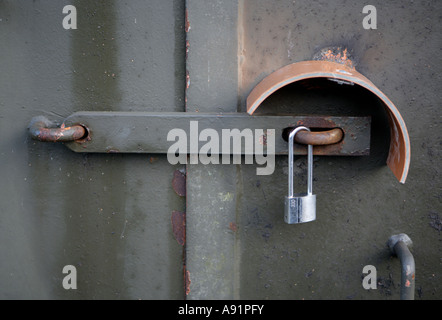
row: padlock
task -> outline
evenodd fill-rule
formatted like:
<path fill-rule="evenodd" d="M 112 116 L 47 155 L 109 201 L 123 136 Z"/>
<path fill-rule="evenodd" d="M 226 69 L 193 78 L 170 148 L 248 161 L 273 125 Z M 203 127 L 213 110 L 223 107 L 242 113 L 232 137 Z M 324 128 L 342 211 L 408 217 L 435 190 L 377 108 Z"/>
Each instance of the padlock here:
<path fill-rule="evenodd" d="M 307 193 L 300 193 L 294 194 L 293 181 L 293 158 L 294 140 L 295 136 L 299 131 L 304 130 L 311 131 L 307 127 L 301 126 L 294 129 L 289 136 L 289 155 L 288 164 L 289 168 L 288 177 L 288 196 L 285 197 L 285 208 L 284 219 L 287 224 L 294 224 L 314 221 L 316 218 L 316 195 L 312 194 L 313 158 L 313 146 L 308 144 L 308 165 L 307 188 Z"/>

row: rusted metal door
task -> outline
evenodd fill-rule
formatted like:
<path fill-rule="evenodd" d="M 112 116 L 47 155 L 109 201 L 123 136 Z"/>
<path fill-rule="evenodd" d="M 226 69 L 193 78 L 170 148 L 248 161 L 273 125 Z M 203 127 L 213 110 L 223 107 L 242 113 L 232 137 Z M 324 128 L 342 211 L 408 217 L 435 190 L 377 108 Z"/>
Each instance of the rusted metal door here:
<path fill-rule="evenodd" d="M 440 138 L 440 81 L 436 80 L 442 66 L 437 54 L 442 44 L 440 37 L 442 5 L 439 1 L 371 1 L 377 12 L 376 29 L 363 27 L 365 1 L 220 1 L 72 1 L 77 17 L 76 29 L 65 29 L 64 5 L 48 1 L 0 1 L 0 93 L 1 175 L 4 185 L 0 191 L 0 298 L 86 299 L 399 299 L 401 266 L 385 244 L 392 234 L 407 233 L 413 241 L 416 264 L 416 299 L 440 299 Z M 353 117 L 371 117 L 370 154 L 356 157 L 314 156 L 314 183 L 317 196 L 317 220 L 301 225 L 284 224 L 284 198 L 287 194 L 287 155 L 277 155 L 274 174 L 257 176 L 255 164 L 170 164 L 165 154 L 126 154 L 104 144 L 100 146 L 109 153 L 74 152 L 58 143 L 43 143 L 30 139 L 26 128 L 33 117 L 42 115 L 60 124 L 74 112 L 135 112 L 247 113 L 247 97 L 262 79 L 289 64 L 312 59 L 322 48 L 344 47 L 358 71 L 373 82 L 395 104 L 406 123 L 412 146 L 407 182 L 401 185 L 386 165 L 390 143 L 390 122 L 382 101 L 372 94 L 340 82 L 318 92 L 316 82 L 291 83 L 268 96 L 255 113 Z M 125 123 L 117 130 L 105 128 L 122 142 L 131 140 L 130 129 L 135 122 L 118 117 Z M 296 187 L 303 186 L 307 157 L 299 156 L 295 162 Z M 363 287 L 364 266 L 376 268 L 376 290 Z M 73 266 L 77 272 L 77 289 L 64 288 L 65 266 Z"/>

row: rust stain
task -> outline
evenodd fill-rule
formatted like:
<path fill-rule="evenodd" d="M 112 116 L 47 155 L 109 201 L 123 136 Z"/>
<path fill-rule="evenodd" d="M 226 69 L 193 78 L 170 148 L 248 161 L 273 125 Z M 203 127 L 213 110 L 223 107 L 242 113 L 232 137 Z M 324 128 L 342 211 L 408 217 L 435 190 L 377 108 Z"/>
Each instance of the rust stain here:
<path fill-rule="evenodd" d="M 315 146 L 322 145 L 329 145 L 339 143 L 343 137 L 343 133 L 342 129 L 338 128 L 334 128 L 327 131 L 321 131 L 317 132 L 313 131 L 300 131 L 295 138 L 295 142 L 302 144 L 310 144 Z"/>
<path fill-rule="evenodd" d="M 57 141 L 63 136 L 61 132 L 54 132 L 54 130 L 52 129 L 45 128 L 41 128 L 37 136 L 38 140 L 42 141 L 46 141 L 55 142 Z"/>
<path fill-rule="evenodd" d="M 238 229 L 237 224 L 234 222 L 230 222 L 229 224 L 229 228 L 234 232 L 236 232 Z"/>
<path fill-rule="evenodd" d="M 69 136 L 67 139 L 75 141 L 80 139 L 84 137 L 86 132 L 84 128 L 81 126 L 66 127 L 63 123 L 60 128 L 39 128 L 36 136 L 38 140 L 43 141 L 54 142 L 61 141 L 65 141 L 64 137 Z"/>
<path fill-rule="evenodd" d="M 187 109 L 187 97 L 188 93 L 187 93 L 190 86 L 190 75 L 188 70 L 186 68 L 186 80 L 185 95 L 184 99 L 185 101 L 186 111 Z M 186 54 L 187 56 L 187 53 Z M 186 58 L 187 60 L 187 57 Z"/>
<path fill-rule="evenodd" d="M 190 75 L 188 70 L 186 70 L 186 88 L 187 90 L 190 86 Z"/>
<path fill-rule="evenodd" d="M 297 121 L 295 126 L 305 126 L 313 130 L 318 129 L 333 129 L 328 131 L 319 131 L 317 132 L 313 131 L 309 133 L 300 131 L 297 136 L 299 135 L 294 146 L 294 151 L 298 154 L 307 154 L 307 146 L 304 144 L 309 143 L 315 145 L 313 149 L 314 155 L 339 155 L 344 145 L 345 141 L 343 138 L 345 133 L 343 131 L 336 123 L 328 117 L 308 117 L 305 119 Z M 283 133 L 283 137 L 287 142 L 288 135 L 291 130 L 290 128 L 286 128 Z M 308 141 L 310 138 L 314 138 L 317 142 Z M 341 129 L 338 131 L 333 130 L 337 128 Z M 331 141 L 334 144 L 327 144 Z"/>
<path fill-rule="evenodd" d="M 180 196 L 186 196 L 186 175 L 179 170 L 175 170 L 172 181 L 172 186 L 175 192 Z"/>
<path fill-rule="evenodd" d="M 184 282 L 185 292 L 187 296 L 190 292 L 190 283 L 191 285 L 190 275 L 189 271 L 184 268 Z"/>
<path fill-rule="evenodd" d="M 267 135 L 265 134 L 259 137 L 259 143 L 264 146 L 268 145 L 267 144 Z"/>
<path fill-rule="evenodd" d="M 55 124 L 45 117 L 43 116 L 37 116 L 32 119 L 28 127 L 29 133 L 32 138 L 40 141 L 47 142 L 69 142 L 73 141 L 81 143 L 90 140 L 89 130 L 84 126 L 79 124 L 67 127 L 63 122 L 60 127 L 56 127 Z"/>
<path fill-rule="evenodd" d="M 188 17 L 188 11 L 186 8 L 185 13 L 185 31 L 186 33 L 189 32 L 190 28 L 191 30 L 190 23 Z"/>
<path fill-rule="evenodd" d="M 327 61 L 334 62 L 342 64 L 348 67 L 353 69 L 355 68 L 354 63 L 350 58 L 348 53 L 348 49 L 346 47 L 343 51 L 340 47 L 330 47 L 322 49 L 315 57 L 314 60 Z"/>
<path fill-rule="evenodd" d="M 75 143 L 82 144 L 86 142 L 91 141 L 92 138 L 91 137 L 89 134 L 89 132 L 87 128 L 86 130 L 86 136 L 83 138 L 78 139 L 74 140 Z"/>
<path fill-rule="evenodd" d="M 172 223 L 172 228 L 174 236 L 177 241 L 180 245 L 184 246 L 185 242 L 185 213 L 174 210 L 172 213 L 171 221 Z"/>

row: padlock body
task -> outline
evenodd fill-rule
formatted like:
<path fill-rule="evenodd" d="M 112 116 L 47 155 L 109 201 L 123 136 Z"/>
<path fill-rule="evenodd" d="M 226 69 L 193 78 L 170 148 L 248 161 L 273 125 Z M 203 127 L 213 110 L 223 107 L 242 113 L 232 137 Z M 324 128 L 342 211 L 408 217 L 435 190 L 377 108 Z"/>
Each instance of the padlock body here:
<path fill-rule="evenodd" d="M 312 194 L 303 193 L 301 194 L 295 194 L 291 197 L 285 196 L 285 210 L 284 219 L 286 223 L 290 224 L 294 224 L 308 222 L 316 220 L 316 195 Z"/>

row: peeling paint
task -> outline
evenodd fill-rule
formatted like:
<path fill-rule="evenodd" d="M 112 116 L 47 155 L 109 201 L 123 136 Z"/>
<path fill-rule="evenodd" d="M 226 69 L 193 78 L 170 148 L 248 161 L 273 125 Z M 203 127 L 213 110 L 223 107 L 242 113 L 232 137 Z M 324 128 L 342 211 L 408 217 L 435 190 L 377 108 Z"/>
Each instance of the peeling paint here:
<path fill-rule="evenodd" d="M 190 275 L 189 271 L 185 269 L 184 272 L 184 276 L 185 292 L 187 296 L 190 292 L 190 283 L 191 285 Z"/>
<path fill-rule="evenodd" d="M 355 65 L 348 52 L 348 49 L 346 48 L 342 50 L 341 47 L 329 47 L 321 49 L 317 54 L 316 53 L 313 59 L 315 60 L 326 61 L 334 62 L 342 64 L 354 70 L 355 66 Z"/>
<path fill-rule="evenodd" d="M 186 8 L 185 15 L 185 31 L 186 33 L 190 31 L 191 28 L 190 23 L 188 17 L 188 11 Z"/>
<path fill-rule="evenodd" d="M 185 242 L 185 212 L 181 212 L 173 210 L 171 220 L 172 224 L 172 228 L 174 236 L 177 241 L 180 245 L 184 246 Z"/>
<path fill-rule="evenodd" d="M 182 172 L 179 170 L 175 170 L 172 181 L 172 186 L 175 192 L 180 196 L 186 196 L 186 175 Z"/>

